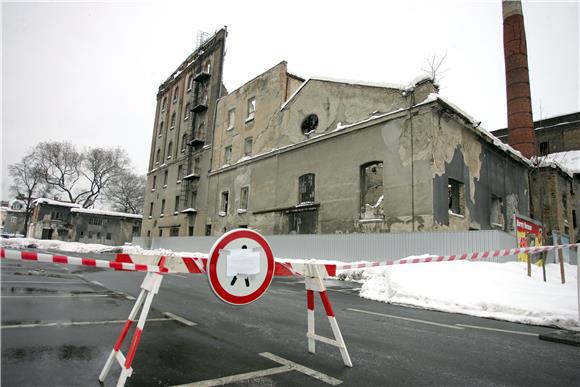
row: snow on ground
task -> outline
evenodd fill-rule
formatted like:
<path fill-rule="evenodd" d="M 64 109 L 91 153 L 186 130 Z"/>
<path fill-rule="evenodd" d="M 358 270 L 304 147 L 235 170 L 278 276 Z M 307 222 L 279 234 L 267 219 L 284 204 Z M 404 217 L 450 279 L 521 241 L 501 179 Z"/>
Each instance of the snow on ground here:
<path fill-rule="evenodd" d="M 577 287 L 578 278 L 576 266 L 565 264 L 566 283 L 561 285 L 559 264 L 550 264 L 546 266 L 547 282 L 543 282 L 542 269 L 532 264 L 532 277 L 527 277 L 527 265 L 521 262 L 496 263 L 484 262 L 456 261 L 431 263 L 398 265 L 340 272 L 337 277 L 341 279 L 356 280 L 362 282 L 361 297 L 382 302 L 503 320 L 528 324 L 567 327 L 580 327 L 578 318 Z M 120 253 L 149 255 L 204 256 L 208 254 L 193 252 L 174 252 L 166 249 L 146 250 L 138 246 L 111 246 L 51 240 L 40 240 L 28 238 L 0 239 L 1 246 L 11 248 L 31 248 L 48 249 L 80 253 Z M 337 261 L 319 261 L 323 263 L 340 263 Z M 290 262 L 296 260 L 283 259 Z"/>
<path fill-rule="evenodd" d="M 559 264 L 546 264 L 547 282 L 543 282 L 542 268 L 532 264 L 532 276 L 527 278 L 527 265 L 522 262 L 497 263 L 483 262 L 457 261 L 392 266 L 350 271 L 339 276 L 357 279 L 362 283 L 360 297 L 378 301 L 454 313 L 458 313 L 528 324 L 567 327 L 579 327 L 577 295 L 577 266 L 565 264 L 566 283 L 561 285 Z"/>

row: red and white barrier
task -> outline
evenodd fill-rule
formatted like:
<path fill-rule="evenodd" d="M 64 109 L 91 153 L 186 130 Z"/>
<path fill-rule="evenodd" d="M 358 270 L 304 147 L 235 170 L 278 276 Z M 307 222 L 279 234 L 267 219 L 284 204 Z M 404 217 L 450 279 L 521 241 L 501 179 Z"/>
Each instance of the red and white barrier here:
<path fill-rule="evenodd" d="M 152 272 L 156 273 L 167 272 L 167 269 L 154 265 L 134 263 L 129 263 L 113 261 L 101 260 L 90 258 L 84 258 L 72 257 L 61 255 L 54 255 L 27 251 L 11 250 L 3 248 L 0 248 L 0 259 L 5 259 L 31 261 L 35 261 L 47 263 L 64 264 L 82 266 L 87 266 L 111 269 L 131 271 Z"/>

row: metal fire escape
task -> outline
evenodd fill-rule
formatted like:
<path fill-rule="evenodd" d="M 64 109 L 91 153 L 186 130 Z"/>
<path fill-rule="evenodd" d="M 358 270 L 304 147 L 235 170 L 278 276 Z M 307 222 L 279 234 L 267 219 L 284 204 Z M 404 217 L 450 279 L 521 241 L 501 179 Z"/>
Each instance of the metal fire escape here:
<path fill-rule="evenodd" d="M 207 123 L 202 126 L 198 126 L 199 117 L 208 110 L 208 88 L 206 83 L 211 77 L 209 65 L 207 69 L 199 66 L 195 74 L 194 79 L 195 83 L 193 97 L 191 103 L 191 122 L 190 133 L 187 140 L 187 160 L 183 174 L 181 192 L 181 196 L 184 210 L 191 208 L 195 208 L 196 203 L 192 203 L 192 192 L 197 191 L 197 186 L 200 178 L 201 170 L 200 165 L 194 162 L 201 153 L 200 152 L 205 144 L 207 131 L 206 127 Z M 190 210 L 191 215 L 196 212 Z"/>

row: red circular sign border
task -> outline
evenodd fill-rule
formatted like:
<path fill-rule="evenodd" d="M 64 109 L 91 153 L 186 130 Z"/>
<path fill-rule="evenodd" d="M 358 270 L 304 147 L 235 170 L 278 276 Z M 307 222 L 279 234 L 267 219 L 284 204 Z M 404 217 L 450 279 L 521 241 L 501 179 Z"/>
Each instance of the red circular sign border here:
<path fill-rule="evenodd" d="M 245 305 L 255 301 L 263 295 L 273 280 L 275 265 L 273 254 L 271 248 L 263 237 L 255 231 L 248 229 L 236 229 L 224 234 L 216 243 L 212 248 L 208 263 L 208 277 L 210 285 L 215 294 L 224 302 L 235 305 Z M 229 243 L 238 238 L 245 238 L 253 240 L 259 244 L 265 251 L 268 263 L 268 268 L 264 282 L 257 290 L 250 294 L 243 296 L 236 296 L 229 293 L 220 285 L 216 272 L 217 261 L 219 258 L 219 251 Z"/>

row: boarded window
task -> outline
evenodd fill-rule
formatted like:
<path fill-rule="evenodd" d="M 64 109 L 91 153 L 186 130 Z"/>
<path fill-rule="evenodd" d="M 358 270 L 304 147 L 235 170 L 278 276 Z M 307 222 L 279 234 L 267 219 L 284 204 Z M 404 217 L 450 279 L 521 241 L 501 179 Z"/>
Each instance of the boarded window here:
<path fill-rule="evenodd" d="M 235 124 L 235 108 L 228 110 L 228 123 L 227 130 L 230 130 L 234 128 Z"/>
<path fill-rule="evenodd" d="M 464 191 L 464 187 L 463 183 L 449 178 L 448 183 L 448 191 L 449 211 L 455 214 L 460 215 L 465 215 Z"/>
<path fill-rule="evenodd" d="M 498 196 L 492 195 L 491 205 L 490 218 L 490 222 L 492 227 L 504 229 L 505 225 L 504 209 L 503 198 Z"/>
<path fill-rule="evenodd" d="M 227 146 L 226 148 L 225 146 L 224 157 L 224 164 L 228 164 L 231 162 L 232 158 L 232 146 Z"/>
<path fill-rule="evenodd" d="M 252 153 L 253 142 L 253 138 L 251 137 L 249 137 L 245 139 L 244 144 L 244 155 L 246 156 L 250 156 Z"/>
<path fill-rule="evenodd" d="M 247 187 L 242 187 L 240 191 L 240 200 L 239 209 L 246 210 L 247 210 L 248 206 L 249 188 L 249 187 L 245 186 Z"/>
<path fill-rule="evenodd" d="M 309 173 L 311 174 L 306 174 L 299 177 L 299 203 L 313 203 L 315 199 L 315 174 Z"/>
<path fill-rule="evenodd" d="M 361 166 L 361 219 L 375 219 L 384 217 L 383 201 L 384 197 L 383 184 L 383 162 L 379 161 L 375 161 Z"/>

